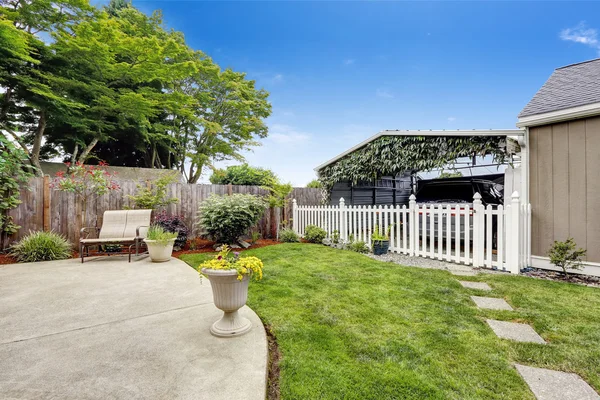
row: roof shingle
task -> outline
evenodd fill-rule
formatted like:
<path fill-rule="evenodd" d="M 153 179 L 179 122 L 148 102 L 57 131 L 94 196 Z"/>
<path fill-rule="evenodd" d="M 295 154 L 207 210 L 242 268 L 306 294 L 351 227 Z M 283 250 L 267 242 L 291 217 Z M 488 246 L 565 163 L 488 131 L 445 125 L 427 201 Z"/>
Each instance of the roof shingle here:
<path fill-rule="evenodd" d="M 591 104 L 600 102 L 600 59 L 596 59 L 563 67 L 556 69 L 553 73 L 525 107 L 518 116 L 519 118 Z"/>

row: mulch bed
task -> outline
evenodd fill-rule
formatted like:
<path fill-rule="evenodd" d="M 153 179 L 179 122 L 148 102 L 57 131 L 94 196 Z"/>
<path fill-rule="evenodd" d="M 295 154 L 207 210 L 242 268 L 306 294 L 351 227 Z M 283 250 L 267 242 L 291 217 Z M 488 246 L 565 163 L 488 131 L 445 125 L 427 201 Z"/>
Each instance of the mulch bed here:
<path fill-rule="evenodd" d="M 7 254 L 0 254 L 0 265 L 12 264 L 17 263 L 17 260 L 13 257 Z"/>
<path fill-rule="evenodd" d="M 559 272 L 554 271 L 532 268 L 521 273 L 522 275 L 536 278 L 541 279 L 572 283 L 583 285 L 596 287 L 600 287 L 600 277 L 584 275 L 580 274 L 570 274 L 567 276 Z"/>
<path fill-rule="evenodd" d="M 267 400 L 280 400 L 280 370 L 279 366 L 282 356 L 277 343 L 276 338 L 272 332 L 270 325 L 264 325 L 267 336 L 269 357 L 268 364 L 268 377 Z"/>
<path fill-rule="evenodd" d="M 178 257 L 184 254 L 207 253 L 215 251 L 213 246 L 216 242 L 199 238 L 195 240 L 195 250 L 189 250 L 189 241 L 186 245 L 183 250 L 173 252 L 173 257 Z M 282 243 L 272 239 L 260 239 L 247 249 L 235 249 L 235 251 L 243 251 L 279 244 Z M 17 260 L 13 257 L 7 254 L 0 254 L 0 265 L 4 265 L 17 263 Z M 73 258 L 79 258 L 79 254 L 76 250 L 73 254 Z M 113 254 L 126 255 L 127 253 L 115 253 Z M 101 252 L 100 256 L 107 255 Z M 95 254 L 90 253 L 90 256 L 94 256 Z"/>

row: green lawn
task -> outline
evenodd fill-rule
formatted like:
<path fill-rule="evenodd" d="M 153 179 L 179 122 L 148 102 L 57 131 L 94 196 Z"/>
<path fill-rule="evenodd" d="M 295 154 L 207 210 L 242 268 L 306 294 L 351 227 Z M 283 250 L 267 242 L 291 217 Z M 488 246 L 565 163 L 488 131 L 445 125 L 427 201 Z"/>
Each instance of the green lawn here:
<path fill-rule="evenodd" d="M 406 267 L 376 261 L 359 254 L 311 244 L 284 244 L 252 250 L 246 253 L 260 257 L 265 263 L 265 279 L 251 284 L 248 304 L 273 330 L 282 353 L 280 386 L 282 399 L 533 399 L 531 392 L 512 366 L 514 362 L 577 373 L 598 391 L 600 387 L 600 289 L 516 276 L 484 274 L 476 277 L 459 277 L 466 280 L 486 281 L 495 289 L 488 296 L 505 298 L 517 311 L 478 310 L 468 296 L 479 292 L 463 288 L 449 272 Z M 489 318 L 530 323 L 549 345 L 524 344 L 498 339 L 484 321 Z M 182 259 L 195 267 L 208 255 L 184 255 Z"/>

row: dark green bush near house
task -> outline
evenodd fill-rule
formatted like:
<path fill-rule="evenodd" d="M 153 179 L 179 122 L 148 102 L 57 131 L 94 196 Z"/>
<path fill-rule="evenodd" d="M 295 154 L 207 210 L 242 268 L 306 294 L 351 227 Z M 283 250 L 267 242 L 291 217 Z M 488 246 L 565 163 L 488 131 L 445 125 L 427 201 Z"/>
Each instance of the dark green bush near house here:
<path fill-rule="evenodd" d="M 304 239 L 312 243 L 317 243 L 321 244 L 322 243 L 324 238 L 327 236 L 327 232 L 325 230 L 314 225 L 306 225 L 305 230 Z"/>
<path fill-rule="evenodd" d="M 295 233 L 293 229 L 287 228 L 283 229 L 279 232 L 279 240 L 282 242 L 291 243 L 295 242 L 299 242 L 299 236 Z"/>
<path fill-rule="evenodd" d="M 356 241 L 347 245 L 347 249 L 358 253 L 367 253 L 371 250 L 369 248 L 364 241 Z"/>
<path fill-rule="evenodd" d="M 72 257 L 72 245 L 62 236 L 53 232 L 47 232 L 39 231 L 37 232 L 31 232 L 12 247 L 11 251 L 11 255 L 15 257 L 19 262 L 27 262 L 48 261 L 66 259 Z"/>
<path fill-rule="evenodd" d="M 234 194 L 229 196 L 224 196 L 212 195 L 203 202 L 199 208 L 199 224 L 204 231 L 216 241 L 221 243 L 232 244 L 236 243 L 239 237 L 248 232 L 248 229 L 258 222 L 265 210 L 266 202 L 260 197 L 248 194 Z"/>

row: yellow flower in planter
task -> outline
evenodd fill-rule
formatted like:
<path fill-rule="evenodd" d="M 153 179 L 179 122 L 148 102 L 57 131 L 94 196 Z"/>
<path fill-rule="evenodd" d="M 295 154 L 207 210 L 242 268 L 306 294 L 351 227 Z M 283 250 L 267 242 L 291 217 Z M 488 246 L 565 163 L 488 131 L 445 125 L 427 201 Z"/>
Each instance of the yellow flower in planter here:
<path fill-rule="evenodd" d="M 225 244 L 222 249 L 213 259 L 206 261 L 199 265 L 198 269 L 200 272 L 203 268 L 217 270 L 236 270 L 238 274 L 237 279 L 241 281 L 245 275 L 249 275 L 256 280 L 261 280 L 263 276 L 263 262 L 258 258 L 253 256 L 245 257 L 240 257 L 240 252 L 235 252 L 231 255 L 230 248 Z"/>

